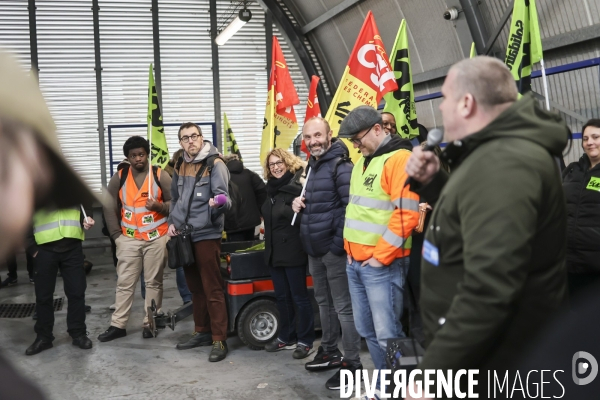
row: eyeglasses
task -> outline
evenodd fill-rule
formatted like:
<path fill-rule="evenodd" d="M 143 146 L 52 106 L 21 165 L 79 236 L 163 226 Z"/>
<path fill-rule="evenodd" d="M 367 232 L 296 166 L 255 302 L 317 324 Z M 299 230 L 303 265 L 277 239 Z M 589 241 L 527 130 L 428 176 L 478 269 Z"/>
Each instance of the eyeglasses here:
<path fill-rule="evenodd" d="M 269 163 L 268 165 L 269 169 L 272 169 L 276 167 L 280 167 L 284 165 L 284 162 L 280 160 L 280 161 L 275 162 L 273 163 Z"/>
<path fill-rule="evenodd" d="M 358 138 L 350 139 L 350 142 L 358 146 L 362 145 L 362 140 L 371 130 L 375 125 L 373 125 L 368 129 L 362 137 Z"/>
<path fill-rule="evenodd" d="M 396 129 L 396 124 L 391 122 L 384 122 L 381 124 L 385 127 L 387 127 L 391 129 Z"/>
<path fill-rule="evenodd" d="M 188 143 L 191 138 L 192 141 L 196 141 L 199 137 L 203 137 L 201 136 L 203 135 L 193 134 L 190 136 L 182 136 L 179 140 L 184 143 Z"/>

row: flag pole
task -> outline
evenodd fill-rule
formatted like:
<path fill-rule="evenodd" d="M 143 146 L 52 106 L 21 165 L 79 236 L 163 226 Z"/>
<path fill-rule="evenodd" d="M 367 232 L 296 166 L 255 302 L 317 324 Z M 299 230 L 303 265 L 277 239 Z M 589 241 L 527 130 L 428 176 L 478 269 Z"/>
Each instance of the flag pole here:
<path fill-rule="evenodd" d="M 543 57 L 541 60 L 540 58 L 541 69 L 543 82 L 544 92 L 546 107 L 547 110 L 550 111 L 550 103 L 548 89 L 548 83 Z"/>
<path fill-rule="evenodd" d="M 149 72 L 149 85 L 148 92 L 149 90 L 148 109 L 148 120 L 147 131 L 147 135 L 149 143 L 149 148 L 150 152 L 149 157 L 148 185 L 148 198 L 152 200 L 152 133 L 152 118 L 150 113 L 151 111 L 151 104 L 152 88 L 150 85 L 150 76 L 153 82 L 153 65 L 151 62 Z"/>
<path fill-rule="evenodd" d="M 305 180 L 300 196 L 300 198 L 304 197 L 306 190 L 306 186 L 310 175 L 311 169 L 310 167 L 309 167 Z M 294 224 L 298 213 L 295 213 L 291 223 L 292 227 Z"/>

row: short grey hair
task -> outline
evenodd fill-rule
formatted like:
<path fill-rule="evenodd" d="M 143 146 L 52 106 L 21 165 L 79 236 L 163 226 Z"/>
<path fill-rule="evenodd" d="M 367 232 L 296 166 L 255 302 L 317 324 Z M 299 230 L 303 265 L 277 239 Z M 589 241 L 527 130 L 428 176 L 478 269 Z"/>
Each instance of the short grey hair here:
<path fill-rule="evenodd" d="M 487 56 L 480 56 L 470 59 L 466 59 L 454 64 L 449 71 L 455 71 L 455 78 L 452 96 L 456 99 L 467 93 L 471 94 L 477 103 L 485 109 L 493 108 L 495 106 L 517 100 L 518 93 L 515 81 L 510 71 L 506 65 L 498 59 Z"/>

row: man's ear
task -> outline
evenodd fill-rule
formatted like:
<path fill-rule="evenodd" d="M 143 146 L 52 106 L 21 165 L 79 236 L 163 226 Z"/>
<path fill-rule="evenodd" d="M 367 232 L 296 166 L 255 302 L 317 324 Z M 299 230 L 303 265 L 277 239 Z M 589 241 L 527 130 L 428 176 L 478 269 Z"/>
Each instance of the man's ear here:
<path fill-rule="evenodd" d="M 459 111 L 460 115 L 464 118 L 468 118 L 474 115 L 477 109 L 477 105 L 473 96 L 471 93 L 467 93 L 462 96 L 461 102 L 460 100 L 459 105 Z"/>

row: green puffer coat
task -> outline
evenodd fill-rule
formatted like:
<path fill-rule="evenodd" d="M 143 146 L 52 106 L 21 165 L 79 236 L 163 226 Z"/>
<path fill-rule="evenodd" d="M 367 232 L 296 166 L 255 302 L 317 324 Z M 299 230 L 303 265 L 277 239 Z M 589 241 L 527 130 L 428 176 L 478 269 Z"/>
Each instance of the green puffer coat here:
<path fill-rule="evenodd" d="M 532 96 L 526 95 L 506 110 L 482 130 L 448 146 L 444 155 L 450 162 L 452 174 L 439 173 L 429 185 L 414 190 L 429 202 L 434 202 L 434 210 L 426 232 L 421 275 L 421 306 L 426 337 L 426 353 L 419 369 L 505 368 L 526 351 L 529 342 L 557 312 L 567 298 L 567 279 L 565 263 L 566 235 L 566 209 L 560 174 L 555 157 L 559 157 L 567 142 L 569 131 L 560 117 L 540 109 Z"/>

